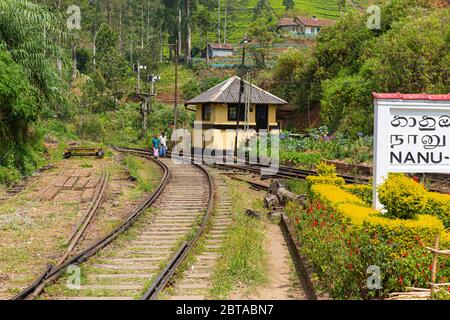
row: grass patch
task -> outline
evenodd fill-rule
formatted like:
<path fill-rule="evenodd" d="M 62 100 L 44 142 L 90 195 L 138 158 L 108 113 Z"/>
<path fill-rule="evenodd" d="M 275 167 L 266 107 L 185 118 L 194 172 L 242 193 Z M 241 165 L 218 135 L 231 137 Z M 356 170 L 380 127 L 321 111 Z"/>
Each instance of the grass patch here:
<path fill-rule="evenodd" d="M 137 179 L 137 185 L 138 189 L 145 192 L 149 192 L 153 190 L 155 186 L 155 181 L 157 180 L 156 173 L 152 166 L 150 166 L 145 162 L 146 160 L 132 156 L 128 155 L 124 159 L 124 164 L 128 171 L 131 176 Z"/>
<path fill-rule="evenodd" d="M 81 163 L 80 166 L 82 168 L 91 168 L 94 166 L 90 163 L 84 162 L 85 163 Z"/>
<path fill-rule="evenodd" d="M 307 190 L 307 185 L 306 181 L 302 180 L 298 180 L 292 179 L 286 181 L 286 185 L 289 191 L 293 192 L 297 194 L 306 194 Z"/>
<path fill-rule="evenodd" d="M 262 221 L 247 217 L 244 211 L 249 208 L 259 209 L 262 202 L 257 200 L 252 202 L 250 207 L 245 207 L 245 202 L 242 197 L 243 192 L 238 188 L 243 185 L 239 183 L 233 183 L 231 190 L 233 206 L 233 212 L 236 212 L 233 227 L 227 230 L 220 252 L 220 256 L 212 280 L 212 287 L 210 291 L 210 296 L 215 299 L 224 299 L 240 284 L 250 287 L 255 287 L 263 284 L 268 280 L 267 271 L 267 253 L 264 246 L 265 238 L 265 228 Z"/>

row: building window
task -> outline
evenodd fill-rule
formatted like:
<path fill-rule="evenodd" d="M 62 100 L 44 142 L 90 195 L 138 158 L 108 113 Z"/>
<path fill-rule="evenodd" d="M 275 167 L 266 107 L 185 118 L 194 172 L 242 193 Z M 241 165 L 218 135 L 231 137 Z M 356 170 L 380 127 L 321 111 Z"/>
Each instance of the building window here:
<path fill-rule="evenodd" d="M 228 104 L 228 121 L 237 121 L 237 116 L 238 104 Z M 239 121 L 245 121 L 245 104 L 243 103 L 241 104 Z"/>
<path fill-rule="evenodd" d="M 205 121 L 210 121 L 211 119 L 211 106 L 208 104 L 203 104 L 202 107 L 202 120 Z"/>

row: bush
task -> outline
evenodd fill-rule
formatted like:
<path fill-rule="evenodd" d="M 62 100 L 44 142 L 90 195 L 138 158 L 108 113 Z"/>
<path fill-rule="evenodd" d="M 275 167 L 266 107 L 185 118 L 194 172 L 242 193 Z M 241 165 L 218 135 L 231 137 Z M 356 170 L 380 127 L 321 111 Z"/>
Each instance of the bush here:
<path fill-rule="evenodd" d="M 320 163 L 320 162 L 322 158 L 321 154 L 317 152 L 304 152 L 290 151 L 280 150 L 280 159 L 285 162 L 289 162 L 294 164 L 297 165 L 307 165 L 311 166 Z"/>
<path fill-rule="evenodd" d="M 324 162 L 321 162 L 316 168 L 317 172 L 320 176 L 333 178 L 337 177 L 336 165 L 329 165 Z"/>
<path fill-rule="evenodd" d="M 21 175 L 19 171 L 15 168 L 0 166 L 0 183 L 3 184 L 10 185 L 14 182 L 18 181 L 21 177 Z"/>
<path fill-rule="evenodd" d="M 424 247 L 433 245 L 436 235 L 441 234 L 443 247 L 449 244 L 450 235 L 444 232 L 444 227 L 438 219 L 430 215 L 419 215 L 416 220 L 391 219 L 364 205 L 360 199 L 334 185 L 314 185 L 312 189 L 313 193 L 308 210 L 301 209 L 297 204 L 288 204 L 286 211 L 295 225 L 302 244 L 301 250 L 314 265 L 324 289 L 335 299 L 356 299 L 360 298 L 383 297 L 389 292 L 402 291 L 408 286 L 427 287 L 430 280 L 430 271 L 431 255 Z M 367 268 L 374 265 L 381 269 L 382 290 L 370 291 L 367 287 Z M 450 278 L 450 260 L 439 265 L 437 276 L 439 282 L 447 282 Z"/>
<path fill-rule="evenodd" d="M 427 196 L 427 205 L 424 213 L 435 215 L 440 218 L 443 222 L 446 228 L 450 228 L 450 196 L 445 194 L 434 193 L 430 192 Z"/>
<path fill-rule="evenodd" d="M 189 100 L 193 98 L 201 93 L 199 83 L 194 79 L 189 79 L 184 85 L 182 89 L 183 94 L 182 95 L 183 99 L 185 100 Z"/>
<path fill-rule="evenodd" d="M 424 187 L 410 178 L 409 178 L 404 175 L 396 174 L 391 174 L 387 180 L 379 187 L 379 195 L 380 201 L 387 210 L 387 214 L 391 217 L 405 219 L 411 219 L 417 214 L 423 213 L 426 208 L 427 200 L 426 191 Z"/>
<path fill-rule="evenodd" d="M 371 205 L 373 202 L 373 190 L 372 186 L 368 185 L 346 185 L 342 187 L 344 188 L 344 190 L 359 197 L 362 200 L 368 205 Z"/>
<path fill-rule="evenodd" d="M 78 135 L 82 138 L 80 139 L 86 140 L 101 141 L 105 133 L 103 128 L 98 118 L 94 117 L 84 117 L 86 118 L 82 119 L 78 122 L 76 130 Z"/>
<path fill-rule="evenodd" d="M 306 179 L 308 188 L 308 192 L 312 192 L 311 191 L 312 186 L 317 185 L 328 185 L 343 186 L 345 185 L 345 181 L 343 178 L 339 177 L 333 177 L 313 176 L 308 176 Z"/>
<path fill-rule="evenodd" d="M 365 206 L 364 202 L 358 197 L 345 191 L 337 185 L 316 184 L 311 187 L 310 192 L 310 197 L 315 201 L 319 201 L 326 205 L 331 206 L 335 208 L 340 204 L 354 204 L 362 206 Z"/>

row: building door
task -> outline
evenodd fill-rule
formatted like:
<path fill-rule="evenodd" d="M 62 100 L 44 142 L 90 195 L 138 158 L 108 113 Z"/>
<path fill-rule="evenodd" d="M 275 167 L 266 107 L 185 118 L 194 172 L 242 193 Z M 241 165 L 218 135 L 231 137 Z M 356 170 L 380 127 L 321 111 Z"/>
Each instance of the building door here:
<path fill-rule="evenodd" d="M 258 132 L 261 130 L 267 130 L 268 128 L 269 123 L 268 122 L 268 105 L 257 105 L 256 108 L 256 131 Z"/>

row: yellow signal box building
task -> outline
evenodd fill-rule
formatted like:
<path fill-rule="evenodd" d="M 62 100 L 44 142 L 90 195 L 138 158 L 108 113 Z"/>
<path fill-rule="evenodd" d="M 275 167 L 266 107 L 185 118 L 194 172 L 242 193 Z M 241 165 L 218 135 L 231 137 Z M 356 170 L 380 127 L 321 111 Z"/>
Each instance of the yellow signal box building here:
<path fill-rule="evenodd" d="M 280 98 L 246 81 L 243 82 L 243 91 L 241 95 L 241 104 L 240 113 L 238 116 L 239 94 L 241 86 L 241 79 L 235 76 L 210 89 L 185 103 L 186 107 L 191 106 L 195 106 L 196 118 L 193 131 L 193 147 L 196 149 L 227 150 L 234 150 L 235 138 L 235 132 L 239 115 L 239 125 L 238 144 L 242 143 L 248 136 L 259 132 L 265 130 L 276 133 L 283 129 L 286 120 L 280 111 L 287 106 L 287 102 Z"/>

